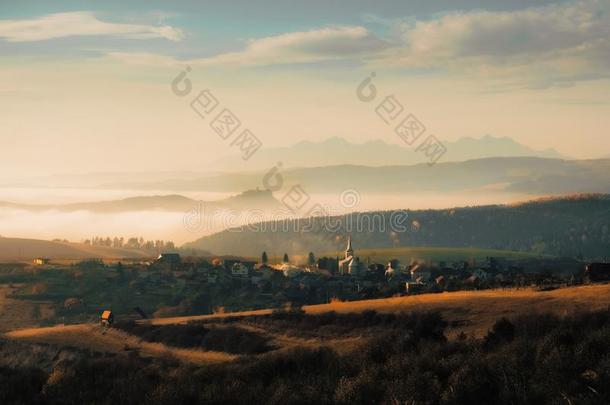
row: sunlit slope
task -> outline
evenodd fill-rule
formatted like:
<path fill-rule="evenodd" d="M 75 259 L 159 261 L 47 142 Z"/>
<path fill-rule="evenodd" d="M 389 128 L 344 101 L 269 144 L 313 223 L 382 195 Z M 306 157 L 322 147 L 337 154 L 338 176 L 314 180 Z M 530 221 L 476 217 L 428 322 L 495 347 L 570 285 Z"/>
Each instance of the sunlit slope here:
<path fill-rule="evenodd" d="M 75 259 L 98 258 L 143 258 L 148 256 L 145 252 L 134 250 L 98 246 L 94 246 L 76 243 L 57 242 L 33 239 L 11 238 L 0 238 L 0 260 L 31 260 L 38 257 L 45 257 L 53 259 Z"/>
<path fill-rule="evenodd" d="M 499 317 L 512 317 L 536 313 L 552 313 L 561 315 L 578 311 L 589 311 L 607 308 L 610 304 L 610 283 L 564 288 L 543 292 L 532 289 L 515 289 L 467 291 L 409 296 L 348 302 L 335 302 L 328 304 L 305 306 L 304 311 L 313 314 L 334 311 L 342 313 L 372 310 L 383 312 L 422 311 L 439 311 L 450 324 L 448 331 L 451 336 L 463 331 L 474 336 L 482 336 Z M 246 316 L 269 314 L 272 310 L 261 310 L 233 313 L 186 317 L 162 318 L 143 321 L 158 325 L 187 322 L 191 320 L 208 319 L 231 316 Z"/>
<path fill-rule="evenodd" d="M 113 328 L 107 329 L 95 324 L 79 324 L 77 325 L 59 325 L 51 327 L 23 329 L 6 333 L 6 338 L 32 342 L 87 349 L 100 352 L 117 353 L 136 350 L 143 356 L 150 357 L 172 356 L 180 360 L 195 363 L 202 363 L 227 361 L 236 357 L 227 353 L 170 347 L 160 343 L 145 342 L 135 336 Z"/>

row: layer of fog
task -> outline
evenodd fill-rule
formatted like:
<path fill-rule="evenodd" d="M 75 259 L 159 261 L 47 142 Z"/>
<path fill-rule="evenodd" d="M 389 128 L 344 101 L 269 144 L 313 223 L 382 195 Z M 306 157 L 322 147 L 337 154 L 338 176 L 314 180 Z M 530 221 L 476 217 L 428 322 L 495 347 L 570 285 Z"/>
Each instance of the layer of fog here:
<path fill-rule="evenodd" d="M 500 193 L 425 193 L 394 195 L 338 194 L 312 194 L 302 201 L 303 205 L 291 213 L 287 208 L 265 213 L 255 210 L 245 212 L 225 211 L 207 212 L 204 205 L 196 204 L 187 212 L 148 211 L 115 213 L 95 213 L 87 211 L 61 212 L 54 210 L 32 212 L 28 210 L 0 208 L 0 235 L 6 237 L 17 237 L 49 240 L 57 238 L 78 242 L 95 236 L 142 237 L 148 240 L 172 240 L 179 245 L 225 229 L 267 220 L 308 215 L 315 206 L 322 207 L 331 215 L 338 215 L 352 211 L 363 211 L 397 209 L 435 209 L 481 205 L 510 203 L 532 199 L 536 196 Z M 40 189 L 2 189 L 0 193 L 0 199 L 31 204 L 78 202 L 108 200 L 139 195 L 143 193 L 121 190 Z M 221 193 L 184 193 L 183 195 L 199 200 L 212 201 L 228 196 Z M 151 194 L 170 194 L 161 190 Z M 284 195 L 276 195 L 280 201 Z M 320 211 L 313 214 L 320 215 Z"/>
<path fill-rule="evenodd" d="M 15 187 L 13 188 L 0 188 L 0 201 L 24 204 L 66 204 L 115 200 L 146 195 L 160 195 L 179 194 L 196 200 L 209 201 L 214 201 L 229 197 L 232 193 L 216 192 L 182 192 L 178 193 L 174 191 L 162 190 L 148 190 L 144 191 L 140 190 L 112 189 L 78 188 L 19 188 Z"/>

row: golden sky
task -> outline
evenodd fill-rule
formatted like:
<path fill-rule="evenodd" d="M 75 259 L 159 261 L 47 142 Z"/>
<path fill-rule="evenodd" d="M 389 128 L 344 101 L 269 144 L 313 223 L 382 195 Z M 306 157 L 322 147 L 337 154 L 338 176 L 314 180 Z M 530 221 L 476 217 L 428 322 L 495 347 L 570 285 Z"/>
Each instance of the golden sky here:
<path fill-rule="evenodd" d="M 303 140 L 322 140 L 335 135 L 356 142 L 378 139 L 397 145 L 400 141 L 374 112 L 374 106 L 358 100 L 355 87 L 372 72 L 376 73 L 374 83 L 381 95 L 393 95 L 440 139 L 453 141 L 461 137 L 506 136 L 535 149 L 553 148 L 564 155 L 580 159 L 610 156 L 607 130 L 610 126 L 610 34 L 609 4 L 599 1 L 523 4 L 508 8 L 494 1 L 484 11 L 467 2 L 447 3 L 439 10 L 396 10 L 397 2 L 387 1 L 370 10 L 359 2 L 345 7 L 343 14 L 332 10 L 323 18 L 305 10 L 297 21 L 279 7 L 267 15 L 256 9 L 249 20 L 220 6 L 208 8 L 206 14 L 192 2 L 177 2 L 174 9 L 138 9 L 141 5 L 113 2 L 97 11 L 91 3 L 59 2 L 39 10 L 27 1 L 23 7 L 13 5 L 0 15 L 0 110 L 2 114 L 2 178 L 64 172 L 171 170 L 213 170 L 212 161 L 234 152 L 188 105 L 200 90 L 208 89 L 228 108 L 268 147 L 293 144 Z M 187 66 L 191 66 L 192 93 L 183 98 L 172 94 L 170 83 Z M 236 170 L 247 169 L 247 162 L 236 162 Z"/>

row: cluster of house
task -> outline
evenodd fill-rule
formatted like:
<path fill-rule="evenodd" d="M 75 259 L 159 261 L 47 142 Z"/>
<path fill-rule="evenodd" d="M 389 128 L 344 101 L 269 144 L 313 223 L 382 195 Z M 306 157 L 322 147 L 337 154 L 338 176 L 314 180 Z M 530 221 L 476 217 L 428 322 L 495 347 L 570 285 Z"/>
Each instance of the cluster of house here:
<path fill-rule="evenodd" d="M 476 287 L 485 283 L 492 283 L 496 285 L 513 285 L 520 280 L 523 284 L 531 282 L 521 269 L 504 266 L 500 272 L 497 259 L 491 259 L 483 265 L 472 269 L 467 262 L 448 267 L 443 264 L 432 266 L 414 262 L 407 265 L 402 265 L 395 259 L 386 264 L 365 262 L 355 255 L 351 237 L 348 238 L 343 258 L 320 258 L 315 264 L 295 265 L 286 260 L 280 264 L 274 265 L 239 259 L 215 259 L 211 267 L 195 269 L 192 264 L 182 263 L 179 255 L 175 253 L 161 254 L 157 260 L 151 264 L 151 268 L 171 270 L 177 278 L 192 276 L 195 271 L 197 277 L 203 277 L 208 284 L 218 284 L 235 279 L 248 280 L 255 285 L 261 285 L 277 277 L 299 282 L 312 276 L 322 276 L 321 278 L 340 280 L 344 283 L 351 283 L 360 288 L 371 287 L 380 283 L 398 286 L 400 290 L 409 293 L 415 293 L 435 289 L 455 288 L 467 285 Z"/>
<path fill-rule="evenodd" d="M 382 296 L 399 293 L 411 294 L 424 292 L 481 288 L 560 284 L 571 281 L 562 279 L 550 270 L 545 276 L 540 272 L 541 264 L 539 260 L 531 262 L 531 266 L 500 259 L 490 258 L 484 263 L 457 262 L 448 267 L 445 263 L 428 264 L 415 262 L 403 265 L 395 259 L 386 264 L 360 260 L 354 250 L 350 236 L 342 258 L 324 257 L 310 261 L 308 265 L 296 265 L 286 259 L 278 265 L 235 258 L 218 258 L 208 261 L 184 259 L 177 253 L 163 253 L 155 260 L 139 268 L 134 274 L 136 278 L 132 284 L 137 295 L 187 294 L 200 291 L 202 285 L 215 286 L 218 291 L 251 285 L 261 290 L 265 294 L 313 294 L 345 297 L 351 299 Z M 584 281 L 610 280 L 610 264 L 589 264 L 583 276 Z M 120 272 L 110 266 L 108 271 L 118 277 Z M 571 265 L 581 266 L 577 261 Z M 550 267 L 556 268 L 557 264 L 553 263 Z"/>
<path fill-rule="evenodd" d="M 283 277 L 292 278 L 304 272 L 311 272 L 313 269 L 293 265 L 288 262 L 284 262 L 279 265 L 270 265 L 266 263 L 260 263 L 253 261 L 235 258 L 216 259 L 212 260 L 211 267 L 199 267 L 192 263 L 183 263 L 178 253 L 163 253 L 150 266 L 151 269 L 162 270 L 171 270 L 174 276 L 178 278 L 185 277 L 193 277 L 202 278 L 209 284 L 219 284 L 233 280 L 247 280 L 256 285 L 264 281 L 269 280 L 275 277 Z"/>

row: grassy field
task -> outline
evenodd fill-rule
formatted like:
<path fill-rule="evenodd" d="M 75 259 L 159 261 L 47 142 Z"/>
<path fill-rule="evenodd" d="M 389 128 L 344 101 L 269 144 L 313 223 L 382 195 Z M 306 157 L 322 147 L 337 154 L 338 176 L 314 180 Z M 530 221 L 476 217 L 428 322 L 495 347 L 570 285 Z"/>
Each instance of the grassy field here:
<path fill-rule="evenodd" d="M 409 263 L 414 260 L 426 262 L 437 262 L 444 261 L 449 263 L 453 262 L 462 261 L 470 262 L 474 260 L 478 262 L 483 261 L 487 257 L 505 258 L 510 259 L 548 258 L 553 256 L 545 256 L 533 253 L 492 249 L 470 248 L 423 247 L 400 247 L 398 248 L 356 249 L 356 255 L 362 260 L 370 259 L 371 262 L 380 263 L 386 263 L 393 259 L 397 259 L 404 264 Z M 344 252 L 337 251 L 324 253 L 320 256 L 342 257 Z M 302 261 L 306 257 L 299 257 Z"/>

